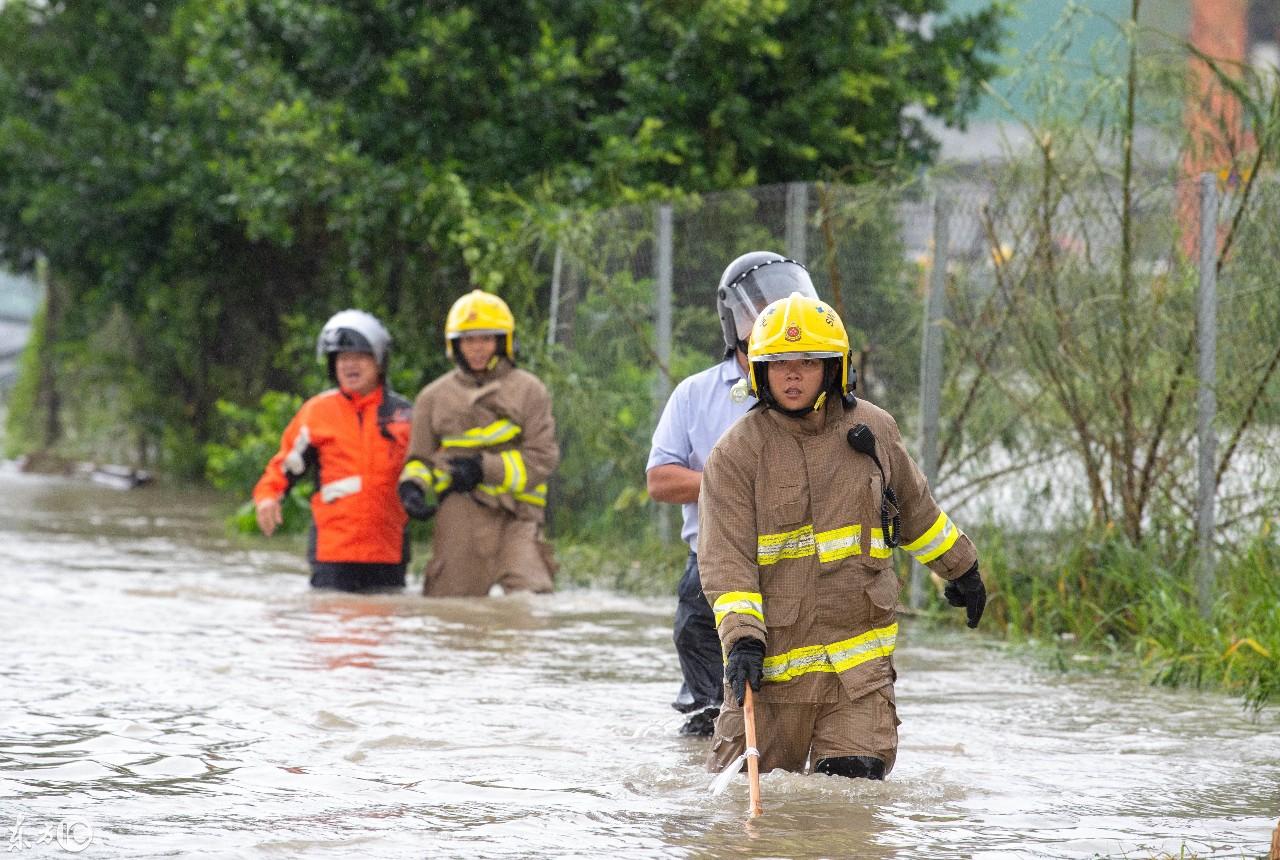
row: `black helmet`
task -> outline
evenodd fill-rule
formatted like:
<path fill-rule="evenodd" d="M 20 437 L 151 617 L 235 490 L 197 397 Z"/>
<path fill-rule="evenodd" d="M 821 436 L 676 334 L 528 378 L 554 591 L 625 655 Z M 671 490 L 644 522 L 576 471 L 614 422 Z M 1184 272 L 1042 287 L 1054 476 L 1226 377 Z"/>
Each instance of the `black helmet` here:
<path fill-rule="evenodd" d="M 756 251 L 739 256 L 723 271 L 717 290 L 717 305 L 727 357 L 733 354 L 740 344 L 746 341 L 757 315 L 773 301 L 787 297 L 795 293 L 814 298 L 819 298 L 807 271 L 799 262 L 770 251 Z"/>

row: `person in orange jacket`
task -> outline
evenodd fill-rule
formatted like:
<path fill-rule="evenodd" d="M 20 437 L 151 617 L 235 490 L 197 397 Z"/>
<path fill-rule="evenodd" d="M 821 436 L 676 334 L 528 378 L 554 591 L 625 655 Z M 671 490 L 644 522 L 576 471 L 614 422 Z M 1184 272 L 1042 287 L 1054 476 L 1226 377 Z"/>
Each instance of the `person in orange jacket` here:
<path fill-rule="evenodd" d="M 339 386 L 308 399 L 284 430 L 279 451 L 271 459 L 253 491 L 258 527 L 269 537 L 282 522 L 281 501 L 294 484 L 314 466 L 317 488 L 311 497 L 312 521 L 308 545 L 312 587 L 356 591 L 403 589 L 408 556 L 407 517 L 397 496 L 397 480 L 407 451 L 412 404 L 389 389 L 386 379 L 391 337 L 375 316 L 351 308 L 335 314 L 324 326 L 317 340 L 317 358 L 328 363 L 329 378 Z"/>

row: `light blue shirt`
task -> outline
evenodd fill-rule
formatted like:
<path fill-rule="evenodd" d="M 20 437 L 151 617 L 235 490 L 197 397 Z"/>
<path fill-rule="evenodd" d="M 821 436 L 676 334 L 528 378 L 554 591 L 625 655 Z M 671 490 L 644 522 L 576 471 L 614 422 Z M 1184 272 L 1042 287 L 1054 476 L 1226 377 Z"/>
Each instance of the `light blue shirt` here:
<path fill-rule="evenodd" d="M 701 472 L 712 448 L 723 433 L 755 404 L 756 400 L 749 396 L 739 403 L 732 402 L 730 388 L 745 377 L 735 358 L 731 357 L 720 363 L 683 380 L 677 385 L 666 404 L 653 435 L 646 471 L 662 465 L 676 464 Z M 698 506 L 696 502 L 682 504 L 683 520 L 681 536 L 696 552 L 698 534 Z"/>

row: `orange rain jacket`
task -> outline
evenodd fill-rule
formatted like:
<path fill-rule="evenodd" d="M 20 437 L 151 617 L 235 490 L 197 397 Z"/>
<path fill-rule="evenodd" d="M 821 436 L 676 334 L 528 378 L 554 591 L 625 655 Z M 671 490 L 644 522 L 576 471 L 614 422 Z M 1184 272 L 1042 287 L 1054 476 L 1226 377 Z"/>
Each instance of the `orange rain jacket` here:
<path fill-rule="evenodd" d="M 281 498 L 313 462 L 318 465 L 317 490 L 310 498 L 316 533 L 315 561 L 345 563 L 404 563 L 406 515 L 398 499 L 396 487 L 407 449 L 410 429 L 411 406 L 407 400 L 381 386 L 365 396 L 351 396 L 335 388 L 307 400 L 285 429 L 279 451 L 273 456 L 253 492 L 255 504 L 267 498 Z"/>

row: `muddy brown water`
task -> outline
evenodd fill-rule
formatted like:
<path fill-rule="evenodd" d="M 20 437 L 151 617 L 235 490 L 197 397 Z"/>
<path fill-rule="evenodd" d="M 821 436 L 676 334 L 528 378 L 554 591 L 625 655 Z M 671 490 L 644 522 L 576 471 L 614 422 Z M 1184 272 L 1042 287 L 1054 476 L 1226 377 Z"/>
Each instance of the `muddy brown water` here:
<path fill-rule="evenodd" d="M 680 718 L 669 706 L 679 674 L 669 635 L 674 602 L 579 589 L 548 596 L 450 600 L 311 592 L 293 545 L 227 537 L 212 497 L 155 486 L 123 493 L 81 481 L 0 474 L 0 570 L 8 590 L 0 610 L 0 842 L 13 856 L 160 857 L 881 857 L 885 858 L 1263 856 L 1280 811 L 1280 718 L 1272 711 L 1250 716 L 1237 701 L 1213 694 L 1154 689 L 1128 678 L 1056 672 L 979 635 L 906 624 L 898 652 L 901 746 L 897 768 L 884 784 L 778 773 L 763 777 L 764 817 L 747 824 L 744 779 L 714 798 L 702 765 L 706 742 L 676 736 Z"/>

